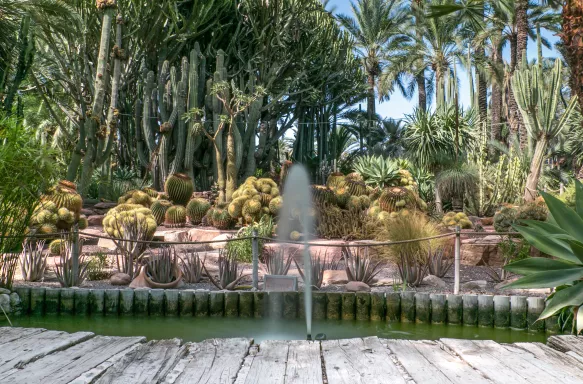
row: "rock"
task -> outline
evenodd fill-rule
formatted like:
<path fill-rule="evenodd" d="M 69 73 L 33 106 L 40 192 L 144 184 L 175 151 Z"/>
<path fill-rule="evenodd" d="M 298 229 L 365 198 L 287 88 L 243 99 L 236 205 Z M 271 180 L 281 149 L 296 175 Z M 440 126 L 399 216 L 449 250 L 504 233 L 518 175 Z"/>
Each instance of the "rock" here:
<path fill-rule="evenodd" d="M 103 224 L 103 220 L 105 216 L 106 215 L 94 215 L 96 214 L 92 215 L 87 217 L 88 225 L 91 226 L 102 226 Z"/>
<path fill-rule="evenodd" d="M 10 296 L 7 294 L 0 294 L 0 305 L 6 313 L 10 313 L 11 312 L 10 303 Z"/>
<path fill-rule="evenodd" d="M 489 226 L 493 225 L 493 217 L 484 217 L 486 218 L 481 218 L 481 224 L 484 226 Z"/>
<path fill-rule="evenodd" d="M 118 204 L 114 202 L 101 202 L 94 205 L 93 208 L 100 209 L 108 210 L 117 206 Z"/>
<path fill-rule="evenodd" d="M 362 282 L 354 281 L 352 281 L 347 284 L 346 284 L 345 288 L 347 292 L 370 292 L 371 288 L 366 284 Z"/>
<path fill-rule="evenodd" d="M 427 275 L 422 281 L 423 284 L 438 288 L 444 288 L 446 287 L 446 283 L 440 278 L 434 275 Z"/>
<path fill-rule="evenodd" d="M 11 294 L 11 291 L 7 289 L 3 288 L 0 288 L 0 294 L 4 294 L 9 295 Z"/>
<path fill-rule="evenodd" d="M 21 304 L 21 300 L 19 295 L 15 292 L 14 291 L 11 295 L 10 293 L 10 304 L 12 307 L 16 307 L 20 305 Z"/>
<path fill-rule="evenodd" d="M 115 250 L 118 248 L 117 247 L 113 241 L 111 239 L 99 238 L 98 243 L 98 247 L 107 249 L 111 250 Z"/>
<path fill-rule="evenodd" d="M 345 270 L 325 270 L 323 276 L 323 285 L 343 284 L 347 284 L 348 283 L 348 279 Z"/>
<path fill-rule="evenodd" d="M 110 284 L 117 286 L 123 286 L 128 285 L 130 284 L 132 279 L 131 278 L 128 274 L 122 273 L 117 273 L 110 277 Z"/>
<path fill-rule="evenodd" d="M 474 281 L 470 281 L 463 284 L 462 283 L 461 289 L 464 291 L 481 291 L 485 290 L 487 286 L 487 282 L 484 280 L 476 280 Z"/>
<path fill-rule="evenodd" d="M 96 212 L 94 210 L 86 208 L 82 208 L 84 209 L 81 209 L 81 214 L 82 214 L 88 217 L 96 214 Z"/>
<path fill-rule="evenodd" d="M 177 230 L 172 230 L 174 231 L 164 233 L 164 241 L 167 242 L 189 242 L 190 240 L 189 229 L 187 228 L 183 228 L 185 229 Z"/>
<path fill-rule="evenodd" d="M 392 278 L 381 278 L 379 279 L 374 283 L 371 285 L 375 287 L 393 286 L 397 286 L 402 285 L 402 281 L 399 277 L 396 277 Z"/>
<path fill-rule="evenodd" d="M 211 243 L 209 244 L 211 249 L 215 249 L 216 250 L 221 249 L 225 247 L 227 243 L 223 241 L 231 238 L 234 236 L 230 234 L 220 234 L 212 239 L 212 241 L 222 241 L 222 242 L 215 243 Z"/>

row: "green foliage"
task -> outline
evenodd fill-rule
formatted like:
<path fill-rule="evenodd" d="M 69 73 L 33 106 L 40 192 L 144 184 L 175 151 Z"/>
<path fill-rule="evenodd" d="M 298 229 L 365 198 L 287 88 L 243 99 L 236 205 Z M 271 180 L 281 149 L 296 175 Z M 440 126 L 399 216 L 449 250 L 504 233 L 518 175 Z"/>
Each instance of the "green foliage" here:
<path fill-rule="evenodd" d="M 360 174 L 364 179 L 366 184 L 376 188 L 382 188 L 390 186 L 399 185 L 401 177 L 397 163 L 393 160 L 389 158 L 384 158 L 381 156 L 363 156 L 356 159 L 354 163 L 354 170 Z"/>
<path fill-rule="evenodd" d="M 576 181 L 576 208 L 572 209 L 555 197 L 546 193 L 541 193 L 553 218 L 548 222 L 542 222 L 531 220 L 525 220 L 514 227 L 524 238 L 528 243 L 542 252 L 555 258 L 537 257 L 531 257 L 506 265 L 505 270 L 525 276 L 505 286 L 508 288 L 557 288 L 547 301 L 547 306 L 540 316 L 539 320 L 547 318 L 566 308 L 577 309 L 583 304 L 583 285 L 581 281 L 583 274 L 583 183 Z M 583 328 L 583 324 L 575 320 L 577 333 Z"/>
<path fill-rule="evenodd" d="M 88 261 L 87 268 L 87 275 L 88 279 L 93 281 L 109 279 L 111 273 L 107 270 L 109 267 L 108 255 L 100 252 L 90 256 Z"/>
<path fill-rule="evenodd" d="M 20 247 L 28 224 L 39 201 L 39 196 L 53 183 L 56 173 L 54 167 L 52 151 L 35 141 L 33 134 L 25 129 L 16 120 L 0 116 L 0 180 L 3 180 L 0 184 L 0 235 L 9 237 L 0 237 L 0 254 L 16 250 Z"/>
<path fill-rule="evenodd" d="M 259 237 L 271 237 L 274 229 L 274 223 L 272 218 L 266 215 L 257 222 L 243 227 L 236 234 L 235 238 L 251 237 L 254 230 L 256 230 Z M 226 248 L 229 254 L 236 258 L 238 260 L 244 262 L 252 262 L 252 239 L 245 239 L 247 240 L 232 241 L 227 244 Z M 265 240 L 258 239 L 258 243 L 259 247 L 258 251 L 260 255 L 262 254 L 264 247 Z"/>

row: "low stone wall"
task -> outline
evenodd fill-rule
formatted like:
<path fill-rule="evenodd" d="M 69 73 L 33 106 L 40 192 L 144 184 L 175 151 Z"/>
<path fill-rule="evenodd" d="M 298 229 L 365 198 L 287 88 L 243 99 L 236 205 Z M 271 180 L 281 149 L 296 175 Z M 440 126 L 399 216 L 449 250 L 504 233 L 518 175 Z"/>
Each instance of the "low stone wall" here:
<path fill-rule="evenodd" d="M 17 287 L 20 298 L 19 313 L 40 316 L 47 314 L 90 315 L 110 315 L 222 317 L 262 318 L 266 317 L 290 319 L 305 318 L 303 292 L 221 291 L 140 289 L 105 290 L 101 289 L 54 289 Z M 404 322 L 466 325 L 557 332 L 556 319 L 552 318 L 545 322 L 534 322 L 546 306 L 543 297 L 439 294 L 407 292 L 375 292 L 313 292 L 313 319 Z"/>
<path fill-rule="evenodd" d="M 5 318 L 4 312 L 6 315 L 17 314 L 21 311 L 21 303 L 19 294 L 3 288 L 0 288 L 0 307 L 3 309 L 0 309 L 0 322 Z"/>

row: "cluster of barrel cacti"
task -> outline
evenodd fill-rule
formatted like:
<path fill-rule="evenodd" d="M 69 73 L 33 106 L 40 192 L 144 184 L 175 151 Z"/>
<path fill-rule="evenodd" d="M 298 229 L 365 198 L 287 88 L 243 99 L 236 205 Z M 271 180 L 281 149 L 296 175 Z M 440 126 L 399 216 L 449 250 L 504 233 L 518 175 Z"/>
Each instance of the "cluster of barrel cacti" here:
<path fill-rule="evenodd" d="M 258 222 L 263 215 L 277 216 L 282 205 L 282 198 L 277 184 L 271 178 L 257 178 L 253 176 L 247 179 L 233 194 L 233 198 L 227 208 L 228 214 L 233 220 L 242 222 L 240 224 L 250 224 Z M 215 217 L 217 212 L 214 212 Z"/>
<path fill-rule="evenodd" d="M 47 235 L 56 234 L 60 231 L 69 231 L 77 222 L 79 229 L 85 229 L 88 225 L 87 218 L 81 214 L 82 203 L 83 203 L 81 196 L 77 193 L 75 184 L 68 181 L 60 181 L 57 185 L 53 187 L 45 194 L 41 196 L 41 200 L 37 208 L 31 217 L 29 232 Z"/>
<path fill-rule="evenodd" d="M 118 199 L 118 204 L 136 204 L 141 205 L 147 208 L 151 206 L 154 201 L 158 199 L 158 192 L 152 188 L 146 187 L 141 190 L 131 190 L 127 192 Z"/>
<path fill-rule="evenodd" d="M 156 219 L 150 209 L 138 204 L 129 204 L 121 204 L 109 210 L 103 220 L 103 228 L 106 233 L 115 238 L 123 238 L 127 231 L 132 231 L 132 234 L 127 233 L 128 236 L 145 238 L 149 240 L 153 238 L 157 225 Z"/>
<path fill-rule="evenodd" d="M 473 228 L 473 225 L 466 214 L 462 212 L 455 212 L 451 211 L 444 215 L 442 220 L 442 224 L 446 226 L 459 226 L 463 229 L 469 229 Z"/>

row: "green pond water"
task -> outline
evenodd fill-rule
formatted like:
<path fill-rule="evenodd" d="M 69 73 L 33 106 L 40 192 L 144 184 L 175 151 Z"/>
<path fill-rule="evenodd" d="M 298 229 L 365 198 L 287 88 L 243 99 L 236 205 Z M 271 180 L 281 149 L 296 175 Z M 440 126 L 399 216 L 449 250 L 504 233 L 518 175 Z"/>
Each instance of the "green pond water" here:
<path fill-rule="evenodd" d="M 61 316 L 32 317 L 28 316 L 12 319 L 13 326 L 43 328 L 70 332 L 90 331 L 100 335 L 117 336 L 144 336 L 151 340 L 175 338 L 196 342 L 211 338 L 250 337 L 258 343 L 264 340 L 289 340 L 306 338 L 305 320 L 285 320 L 226 318 L 130 317 L 98 317 Z M 335 339 L 374 336 L 395 339 L 422 339 L 433 340 L 441 338 L 487 339 L 505 343 L 520 342 L 546 342 L 546 333 L 535 333 L 522 330 L 501 329 L 465 326 L 351 321 L 325 321 L 314 321 L 312 334 L 325 333 L 328 339 Z M 0 320 L 0 326 L 8 324 Z"/>

